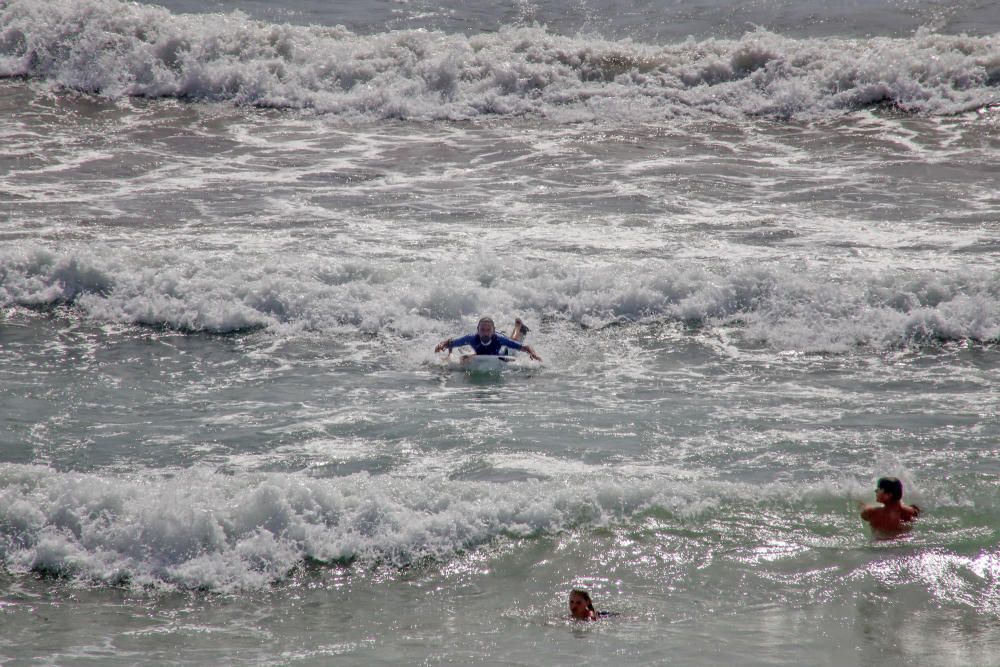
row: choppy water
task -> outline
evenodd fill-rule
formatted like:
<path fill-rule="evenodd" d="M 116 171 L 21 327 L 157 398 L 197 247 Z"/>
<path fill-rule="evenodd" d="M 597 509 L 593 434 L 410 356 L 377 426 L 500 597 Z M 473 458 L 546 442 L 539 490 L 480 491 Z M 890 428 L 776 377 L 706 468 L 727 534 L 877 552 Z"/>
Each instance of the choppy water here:
<path fill-rule="evenodd" d="M 309 1 L 142 4 L 26 0 L 0 2 L 0 551 L 0 659 L 16 664 L 370 664 L 995 665 L 1000 644 L 997 342 L 1000 337 L 1000 15 L 991 3 L 496 3 L 364 2 L 345 8 Z M 523 316 L 543 363 L 522 361 L 504 374 L 468 374 L 432 351 L 437 340 L 470 331 L 483 313 L 505 328 Z M 906 539 L 874 542 L 857 517 L 857 501 L 871 501 L 875 478 L 895 474 L 926 512 Z M 591 589 L 599 607 L 621 615 L 587 627 L 567 621 L 566 594 L 574 585 Z"/>

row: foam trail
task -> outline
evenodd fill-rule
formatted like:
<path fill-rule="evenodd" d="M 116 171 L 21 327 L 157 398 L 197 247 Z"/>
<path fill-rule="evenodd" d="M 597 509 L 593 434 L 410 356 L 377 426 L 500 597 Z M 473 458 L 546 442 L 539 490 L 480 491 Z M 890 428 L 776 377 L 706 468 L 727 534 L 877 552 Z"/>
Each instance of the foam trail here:
<path fill-rule="evenodd" d="M 64 88 L 112 96 L 172 97 L 281 108 L 308 109 L 357 118 L 470 119 L 486 115 L 639 120 L 705 113 L 727 116 L 807 117 L 883 105 L 923 114 L 950 114 L 994 103 L 1000 98 L 1000 42 L 994 37 L 946 36 L 923 30 L 909 39 L 792 39 L 758 29 L 737 40 L 713 39 L 662 45 L 553 34 L 542 27 L 505 27 L 496 33 L 468 36 L 429 31 L 398 31 L 362 36 L 341 27 L 301 27 L 260 23 L 238 12 L 226 15 L 175 15 L 163 9 L 108 0 L 13 0 L 0 9 L 0 76 L 28 76 L 44 79 Z"/>

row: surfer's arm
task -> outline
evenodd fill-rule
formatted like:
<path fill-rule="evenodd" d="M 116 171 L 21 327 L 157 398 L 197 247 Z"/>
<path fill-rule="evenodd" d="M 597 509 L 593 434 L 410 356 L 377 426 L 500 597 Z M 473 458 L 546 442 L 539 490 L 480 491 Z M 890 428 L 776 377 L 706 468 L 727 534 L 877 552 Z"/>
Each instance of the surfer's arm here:
<path fill-rule="evenodd" d="M 439 343 L 435 348 L 435 352 L 440 352 L 446 349 L 450 350 L 456 347 L 460 347 L 464 345 L 471 345 L 475 337 L 474 335 L 467 335 L 456 339 L 450 338 Z"/>
<path fill-rule="evenodd" d="M 528 353 L 529 357 L 533 360 L 541 362 L 542 358 L 535 352 L 531 346 L 527 345 L 522 345 L 521 348 L 524 351 Z"/>
<path fill-rule="evenodd" d="M 542 361 L 541 357 L 535 352 L 531 346 L 519 342 L 505 336 L 497 336 L 502 344 L 514 350 L 522 350 L 528 353 L 530 358 L 536 361 Z"/>
<path fill-rule="evenodd" d="M 524 345 L 518 341 L 503 335 L 498 334 L 497 337 L 500 343 L 505 346 L 516 351 L 520 350 L 525 349 Z"/>

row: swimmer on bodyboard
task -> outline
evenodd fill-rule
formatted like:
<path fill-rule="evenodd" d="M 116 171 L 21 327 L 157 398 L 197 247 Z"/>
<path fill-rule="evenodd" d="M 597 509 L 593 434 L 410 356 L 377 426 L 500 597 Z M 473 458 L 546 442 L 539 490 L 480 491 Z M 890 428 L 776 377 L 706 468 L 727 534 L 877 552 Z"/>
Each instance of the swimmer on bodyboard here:
<path fill-rule="evenodd" d="M 494 321 L 489 317 L 484 317 L 479 320 L 476 333 L 456 338 L 449 338 L 442 341 L 435 347 L 435 352 L 440 352 L 447 349 L 450 355 L 451 350 L 456 347 L 467 346 L 472 347 L 474 354 L 462 356 L 460 363 L 466 364 L 471 360 L 479 356 L 490 356 L 509 361 L 513 351 L 526 351 L 532 360 L 538 361 L 542 360 L 532 347 L 522 342 L 530 329 L 519 319 L 515 319 L 513 334 L 509 338 L 496 332 Z"/>

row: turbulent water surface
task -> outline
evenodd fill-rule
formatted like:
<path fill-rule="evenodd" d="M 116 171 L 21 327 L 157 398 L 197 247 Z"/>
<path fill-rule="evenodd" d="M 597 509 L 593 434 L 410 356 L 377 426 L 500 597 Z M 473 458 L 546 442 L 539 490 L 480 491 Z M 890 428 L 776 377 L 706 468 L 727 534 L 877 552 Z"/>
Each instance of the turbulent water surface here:
<path fill-rule="evenodd" d="M 411 2 L 0 0 L 0 661 L 15 664 L 364 664 L 995 665 L 1000 651 L 1000 421 L 997 417 L 1000 325 L 1000 12 L 992 2 L 645 2 Z M 434 344 L 471 331 L 482 314 L 506 330 L 521 316 L 542 362 L 521 358 L 502 373 L 468 373 Z M 880 475 L 897 475 L 925 514 L 901 540 L 874 540 L 856 514 Z M 565 597 L 582 586 L 614 617 L 589 625 L 569 621 Z"/>

